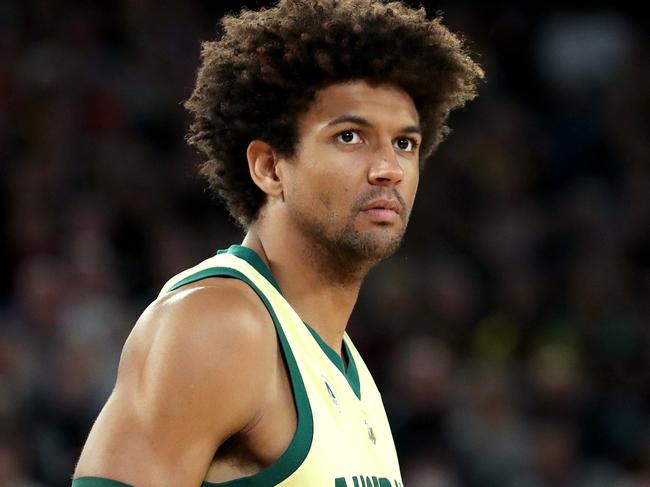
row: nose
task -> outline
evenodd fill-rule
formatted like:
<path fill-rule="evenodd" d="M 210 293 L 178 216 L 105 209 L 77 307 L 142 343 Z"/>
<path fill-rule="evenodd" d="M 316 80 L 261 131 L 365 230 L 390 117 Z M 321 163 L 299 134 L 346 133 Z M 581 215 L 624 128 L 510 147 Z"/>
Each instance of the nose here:
<path fill-rule="evenodd" d="M 403 178 L 404 174 L 403 169 L 399 161 L 391 142 L 382 144 L 372 156 L 372 163 L 369 170 L 368 177 L 370 183 L 374 185 L 394 185 L 400 182 Z"/>

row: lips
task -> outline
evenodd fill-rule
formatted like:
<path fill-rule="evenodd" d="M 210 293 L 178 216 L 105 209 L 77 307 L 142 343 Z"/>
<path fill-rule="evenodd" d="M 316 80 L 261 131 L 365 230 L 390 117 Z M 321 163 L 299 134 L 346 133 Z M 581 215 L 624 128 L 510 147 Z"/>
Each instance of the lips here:
<path fill-rule="evenodd" d="M 401 214 L 402 206 L 398 200 L 392 199 L 375 199 L 362 206 L 361 213 L 367 217 L 373 223 L 382 225 L 391 224 L 395 224 L 401 220 Z"/>
<path fill-rule="evenodd" d="M 401 205 L 397 200 L 391 199 L 377 199 L 379 200 L 374 200 L 368 203 L 361 208 L 362 211 L 379 210 L 389 210 L 394 212 L 400 215 L 401 209 Z"/>

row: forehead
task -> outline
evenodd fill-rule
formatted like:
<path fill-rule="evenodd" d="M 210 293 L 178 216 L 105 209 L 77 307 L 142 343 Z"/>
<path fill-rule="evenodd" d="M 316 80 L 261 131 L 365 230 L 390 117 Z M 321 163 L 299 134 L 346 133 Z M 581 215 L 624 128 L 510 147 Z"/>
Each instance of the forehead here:
<path fill-rule="evenodd" d="M 301 118 L 300 124 L 304 129 L 311 125 L 321 125 L 345 114 L 361 116 L 367 119 L 373 124 L 400 127 L 410 125 L 417 125 L 419 120 L 418 112 L 412 99 L 406 92 L 397 86 L 384 84 L 376 85 L 371 85 L 365 81 L 356 80 L 347 82 L 332 84 L 318 91 L 309 109 Z"/>

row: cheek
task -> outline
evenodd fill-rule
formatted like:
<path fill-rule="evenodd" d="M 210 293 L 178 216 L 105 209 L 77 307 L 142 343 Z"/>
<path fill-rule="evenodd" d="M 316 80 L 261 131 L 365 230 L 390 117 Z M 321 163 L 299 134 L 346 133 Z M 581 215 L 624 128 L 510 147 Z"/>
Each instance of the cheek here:
<path fill-rule="evenodd" d="M 346 213 L 341 208 L 349 203 L 351 191 L 343 182 L 338 179 L 332 178 L 327 178 L 326 180 L 322 180 L 314 188 L 314 194 L 317 194 L 317 200 L 324 209 L 332 214 L 337 214 Z"/>
<path fill-rule="evenodd" d="M 415 181 L 412 188 L 412 198 L 411 196 L 412 202 L 415 198 L 419 185 L 419 178 L 418 176 L 415 180 Z"/>
<path fill-rule="evenodd" d="M 412 205 L 415 199 L 419 183 L 419 170 L 416 169 L 413 173 L 407 175 L 404 182 L 403 187 L 404 194 L 402 196 L 408 201 L 412 207 Z"/>
<path fill-rule="evenodd" d="M 312 164 L 311 167 L 304 167 L 300 170 L 293 172 L 290 179 L 285 186 L 286 190 L 285 197 L 288 205 L 303 214 L 312 216 L 320 219 L 320 215 L 326 215 L 335 212 L 337 202 L 340 198 L 336 191 L 337 189 L 333 176 L 316 169 Z"/>
<path fill-rule="evenodd" d="M 363 156 L 359 154 L 342 152 L 329 145 L 322 145 L 305 143 L 301 154 L 293 171 L 291 185 L 294 197 L 299 198 L 296 203 L 301 205 L 304 210 L 320 214 L 326 217 L 340 216 L 348 214 L 356 196 L 366 179 L 363 166 L 358 161 Z"/>
<path fill-rule="evenodd" d="M 304 189 L 309 191 L 308 199 L 319 207 L 314 210 L 323 210 L 335 214 L 341 214 L 345 213 L 345 205 L 349 204 L 354 195 L 353 186 L 355 184 L 354 175 L 344 171 L 344 165 L 339 161 L 334 161 L 323 158 L 319 167 L 312 166 L 303 176 L 302 180 Z"/>

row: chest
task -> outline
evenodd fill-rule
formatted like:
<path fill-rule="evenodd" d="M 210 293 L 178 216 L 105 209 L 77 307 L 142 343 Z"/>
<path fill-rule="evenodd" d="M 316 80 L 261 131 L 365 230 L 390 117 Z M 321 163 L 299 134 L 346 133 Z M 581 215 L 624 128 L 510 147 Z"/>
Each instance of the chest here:
<path fill-rule="evenodd" d="M 311 411 L 313 427 L 311 446 L 305 464 L 328 475 L 338 478 L 357 475 L 386 476 L 392 478 L 400 475 L 392 436 L 380 395 L 371 379 L 360 370 L 358 387 L 350 383 L 350 378 L 336 367 L 329 366 L 321 360 L 306 360 L 301 365 L 301 374 L 305 384 L 305 390 Z"/>

